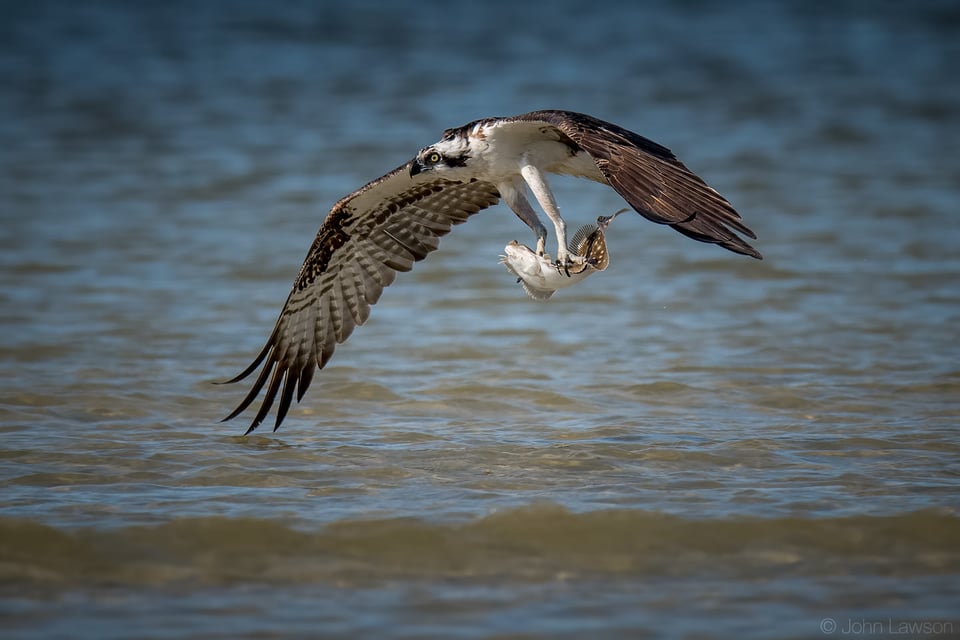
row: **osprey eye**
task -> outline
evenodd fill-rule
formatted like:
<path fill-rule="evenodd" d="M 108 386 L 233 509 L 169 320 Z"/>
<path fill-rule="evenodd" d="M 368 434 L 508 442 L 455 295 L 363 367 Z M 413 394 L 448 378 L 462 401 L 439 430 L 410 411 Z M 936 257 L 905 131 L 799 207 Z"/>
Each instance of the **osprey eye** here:
<path fill-rule="evenodd" d="M 435 152 L 428 154 L 427 159 L 429 163 L 434 164 L 440 161 L 441 157 L 438 153 Z"/>

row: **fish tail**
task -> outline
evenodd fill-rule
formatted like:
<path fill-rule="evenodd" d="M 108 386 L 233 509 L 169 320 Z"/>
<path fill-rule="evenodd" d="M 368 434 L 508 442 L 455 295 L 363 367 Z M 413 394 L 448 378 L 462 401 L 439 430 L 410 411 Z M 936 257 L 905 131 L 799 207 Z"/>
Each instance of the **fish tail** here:
<path fill-rule="evenodd" d="M 596 232 L 598 229 L 597 225 L 584 225 L 577 230 L 571 239 L 568 244 L 568 251 L 577 256 L 583 257 L 585 248 L 584 244 L 592 234 Z"/>

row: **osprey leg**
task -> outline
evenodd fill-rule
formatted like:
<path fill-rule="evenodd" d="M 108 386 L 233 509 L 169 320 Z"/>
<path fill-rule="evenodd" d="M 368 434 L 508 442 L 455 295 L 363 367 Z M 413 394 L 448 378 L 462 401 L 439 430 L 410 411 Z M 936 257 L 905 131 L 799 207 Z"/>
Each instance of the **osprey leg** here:
<path fill-rule="evenodd" d="M 571 256 L 567 250 L 566 229 L 566 224 L 561 216 L 552 193 L 541 171 L 534 165 L 528 163 L 521 167 L 521 174 L 544 211 L 554 224 L 557 237 L 558 246 L 556 258 L 557 266 L 566 270 L 573 264 L 582 264 L 583 259 L 577 256 Z"/>
<path fill-rule="evenodd" d="M 497 186 L 498 190 L 505 202 L 511 209 L 537 236 L 537 255 L 544 255 L 547 231 L 536 212 L 523 193 L 515 184 L 508 182 Z"/>

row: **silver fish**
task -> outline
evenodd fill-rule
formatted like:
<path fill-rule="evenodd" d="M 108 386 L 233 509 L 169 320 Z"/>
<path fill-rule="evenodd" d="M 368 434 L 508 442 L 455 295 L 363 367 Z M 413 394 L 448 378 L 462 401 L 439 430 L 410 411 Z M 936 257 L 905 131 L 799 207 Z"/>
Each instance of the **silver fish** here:
<path fill-rule="evenodd" d="M 605 232 L 612 219 L 628 209 L 622 209 L 609 216 L 599 216 L 596 225 L 585 225 L 579 229 L 570 240 L 568 250 L 575 261 L 580 262 L 565 270 L 559 267 L 548 254 L 540 255 L 530 248 L 514 240 L 504 247 L 504 255 L 500 255 L 500 261 L 512 273 L 516 275 L 525 292 L 532 298 L 539 301 L 547 301 L 556 290 L 572 286 L 580 282 L 593 273 L 604 270 L 608 267 L 610 259 L 605 240 Z"/>

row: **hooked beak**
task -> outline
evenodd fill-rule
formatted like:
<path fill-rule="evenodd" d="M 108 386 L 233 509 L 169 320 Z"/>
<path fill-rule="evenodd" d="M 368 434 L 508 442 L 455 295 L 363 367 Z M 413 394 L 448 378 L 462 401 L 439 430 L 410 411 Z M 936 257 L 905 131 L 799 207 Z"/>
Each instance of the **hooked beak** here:
<path fill-rule="evenodd" d="M 409 174 L 411 178 L 417 175 L 422 171 L 423 167 L 417 158 L 415 158 L 410 162 L 409 169 Z"/>

